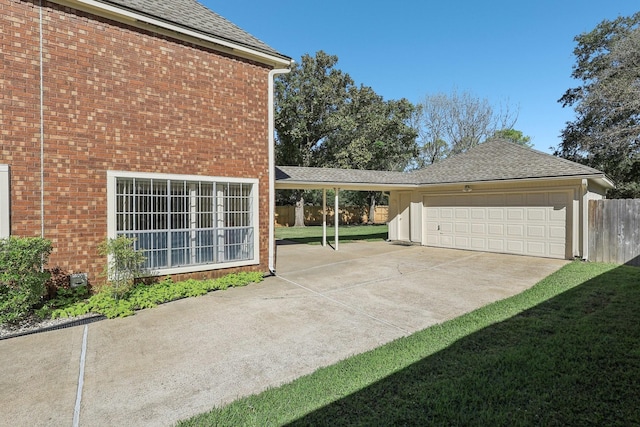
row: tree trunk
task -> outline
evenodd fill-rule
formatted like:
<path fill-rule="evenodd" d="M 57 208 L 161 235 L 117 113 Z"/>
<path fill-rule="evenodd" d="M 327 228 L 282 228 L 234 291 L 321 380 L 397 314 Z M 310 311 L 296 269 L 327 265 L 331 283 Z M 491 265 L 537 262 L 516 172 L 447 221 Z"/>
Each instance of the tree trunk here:
<path fill-rule="evenodd" d="M 304 197 L 302 192 L 300 192 L 297 198 L 295 208 L 295 220 L 294 227 L 305 227 L 304 208 Z"/>
<path fill-rule="evenodd" d="M 375 220 L 376 200 L 376 196 L 375 193 L 370 193 L 370 203 L 369 208 L 368 223 L 374 224 Z"/>

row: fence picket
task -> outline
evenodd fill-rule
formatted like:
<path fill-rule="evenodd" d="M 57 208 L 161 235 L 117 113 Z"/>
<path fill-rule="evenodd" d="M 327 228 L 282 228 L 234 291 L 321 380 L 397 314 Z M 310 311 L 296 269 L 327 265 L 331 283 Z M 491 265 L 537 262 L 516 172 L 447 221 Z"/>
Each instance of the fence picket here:
<path fill-rule="evenodd" d="M 593 261 L 619 263 L 640 266 L 640 199 L 607 199 L 589 201 L 589 258 Z"/>

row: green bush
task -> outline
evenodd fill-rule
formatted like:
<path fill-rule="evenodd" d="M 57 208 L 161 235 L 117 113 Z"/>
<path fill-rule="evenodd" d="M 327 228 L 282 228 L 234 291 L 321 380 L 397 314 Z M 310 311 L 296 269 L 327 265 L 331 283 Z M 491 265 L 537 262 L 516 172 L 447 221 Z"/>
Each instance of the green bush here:
<path fill-rule="evenodd" d="M 51 275 L 41 269 L 47 261 L 52 249 L 52 243 L 45 239 L 34 237 L 18 237 L 12 236 L 5 239 L 0 239 L 0 323 L 10 323 L 19 321 L 27 315 L 34 306 L 40 303 L 46 292 L 45 283 Z"/>
<path fill-rule="evenodd" d="M 143 265 L 146 259 L 142 251 L 135 250 L 135 239 L 122 236 L 112 239 L 108 239 L 99 246 L 99 253 L 108 257 L 108 261 L 105 268 L 105 274 L 109 283 L 109 287 L 115 299 L 118 299 L 133 287 L 137 279 L 144 275 Z"/>
<path fill-rule="evenodd" d="M 210 291 L 226 289 L 230 287 L 239 287 L 262 280 L 262 274 L 255 272 L 250 273 L 243 272 L 235 274 L 230 274 L 218 279 L 204 280 L 197 280 L 191 279 L 179 282 L 174 282 L 168 277 L 158 283 L 150 285 L 140 283 L 117 298 L 107 286 L 100 292 L 81 302 L 72 303 L 67 306 L 56 309 L 51 312 L 51 318 L 64 317 L 72 317 L 90 313 L 102 314 L 109 318 L 124 317 L 133 314 L 135 310 L 154 307 L 159 304 L 183 298 L 192 297 L 206 294 Z"/>

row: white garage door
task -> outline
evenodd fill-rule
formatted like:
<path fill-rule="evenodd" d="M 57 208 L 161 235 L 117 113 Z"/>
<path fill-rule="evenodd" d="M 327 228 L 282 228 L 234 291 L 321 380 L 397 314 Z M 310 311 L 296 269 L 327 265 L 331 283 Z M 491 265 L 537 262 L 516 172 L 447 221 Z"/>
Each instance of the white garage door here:
<path fill-rule="evenodd" d="M 564 259 L 566 255 L 568 199 L 567 193 L 551 192 L 549 193 L 516 193 L 512 194 L 431 196 L 424 196 L 426 245 L 431 246 L 492 252 L 519 254 Z"/>

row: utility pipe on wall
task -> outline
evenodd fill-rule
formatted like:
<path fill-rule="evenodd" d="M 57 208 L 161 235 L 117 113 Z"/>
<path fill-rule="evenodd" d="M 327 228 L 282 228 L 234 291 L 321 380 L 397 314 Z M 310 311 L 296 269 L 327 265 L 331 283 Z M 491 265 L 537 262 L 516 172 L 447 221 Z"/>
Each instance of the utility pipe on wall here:
<path fill-rule="evenodd" d="M 274 135 L 275 131 L 274 116 L 274 81 L 275 75 L 289 73 L 291 69 L 274 69 L 269 71 L 268 80 L 268 164 L 269 198 L 268 257 L 268 266 L 270 273 L 275 274 L 275 140 Z"/>
<path fill-rule="evenodd" d="M 39 3 L 39 81 L 39 111 L 40 133 L 39 137 L 40 145 L 40 203 L 41 229 L 41 238 L 45 239 L 45 211 L 44 204 L 45 192 L 44 187 L 45 183 L 44 164 L 44 89 L 43 50 L 43 9 L 42 0 L 40 0 Z"/>
<path fill-rule="evenodd" d="M 334 202 L 334 212 L 335 234 L 335 250 L 337 251 L 339 248 L 339 215 L 340 217 L 339 210 L 339 188 L 334 188 L 335 193 Z"/>

